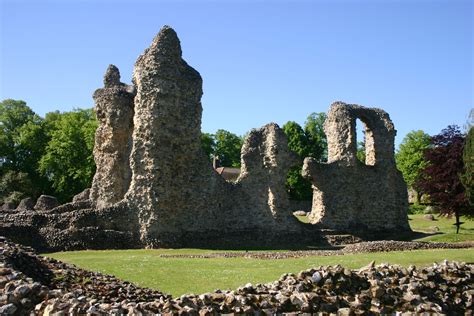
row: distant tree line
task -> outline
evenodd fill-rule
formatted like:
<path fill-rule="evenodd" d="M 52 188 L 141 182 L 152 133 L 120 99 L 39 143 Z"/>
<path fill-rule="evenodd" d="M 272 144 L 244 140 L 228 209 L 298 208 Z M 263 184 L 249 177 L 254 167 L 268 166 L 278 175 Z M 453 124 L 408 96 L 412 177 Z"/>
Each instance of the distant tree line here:
<path fill-rule="evenodd" d="M 97 126 L 95 115 L 91 109 L 86 110 L 78 109 L 68 112 L 50 112 L 43 118 L 32 111 L 24 101 L 8 99 L 0 102 L 0 198 L 2 202 L 18 203 L 23 197 L 35 197 L 41 194 L 50 194 L 55 196 L 62 202 L 70 200 L 73 195 L 90 186 L 95 170 L 95 166 L 92 154 L 95 130 Z"/>

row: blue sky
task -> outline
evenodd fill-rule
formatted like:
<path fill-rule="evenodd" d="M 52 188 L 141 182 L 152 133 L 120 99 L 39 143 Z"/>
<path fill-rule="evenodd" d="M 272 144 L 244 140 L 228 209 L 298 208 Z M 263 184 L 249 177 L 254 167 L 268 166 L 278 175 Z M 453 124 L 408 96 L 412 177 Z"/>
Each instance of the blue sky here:
<path fill-rule="evenodd" d="M 239 135 L 272 121 L 282 125 L 290 119 L 302 124 L 311 112 L 326 112 L 332 102 L 337 100 L 386 109 L 398 129 L 397 144 L 410 130 L 421 129 L 432 135 L 451 124 L 463 125 L 473 106 L 473 1 L 200 1 L 18 1 L 0 0 L 0 99 L 11 98 L 24 100 L 40 115 L 56 110 L 67 111 L 77 107 L 93 107 L 92 92 L 102 86 L 102 77 L 109 63 L 119 66 L 123 81 L 129 83 L 135 60 L 151 42 L 162 25 L 172 25 L 181 40 L 184 59 L 202 74 L 203 80 L 203 131 L 214 132 L 221 127 Z"/>

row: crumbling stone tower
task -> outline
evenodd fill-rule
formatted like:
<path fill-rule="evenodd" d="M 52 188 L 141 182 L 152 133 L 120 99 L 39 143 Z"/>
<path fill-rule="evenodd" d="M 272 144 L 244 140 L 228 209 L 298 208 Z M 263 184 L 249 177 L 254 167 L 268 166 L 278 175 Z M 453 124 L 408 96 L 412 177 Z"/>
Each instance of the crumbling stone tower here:
<path fill-rule="evenodd" d="M 122 200 L 129 187 L 131 176 L 131 172 L 129 162 L 129 158 L 131 147 L 131 139 L 133 127 L 134 103 L 135 91 L 134 87 L 120 82 L 120 74 L 118 68 L 110 64 L 104 77 L 104 88 L 97 89 L 93 96 L 95 103 L 95 110 L 97 118 L 99 124 L 95 136 L 94 158 L 96 165 L 96 169 L 90 194 L 90 198 L 95 204 L 97 208 L 103 208 L 114 204 Z"/>
<path fill-rule="evenodd" d="M 328 142 L 328 163 L 319 163 L 310 157 L 304 160 L 303 175 L 312 181 L 313 187 L 313 203 L 310 218 L 311 223 L 317 223 L 324 227 L 339 230 L 361 231 L 404 230 L 409 230 L 407 215 L 408 202 L 406 185 L 403 179 L 401 172 L 397 170 L 394 157 L 394 140 L 396 132 L 388 114 L 384 110 L 337 102 L 330 107 L 324 127 Z M 358 161 L 356 154 L 357 150 L 356 137 L 356 121 L 358 117 L 365 125 L 365 140 L 366 159 L 365 164 Z"/>

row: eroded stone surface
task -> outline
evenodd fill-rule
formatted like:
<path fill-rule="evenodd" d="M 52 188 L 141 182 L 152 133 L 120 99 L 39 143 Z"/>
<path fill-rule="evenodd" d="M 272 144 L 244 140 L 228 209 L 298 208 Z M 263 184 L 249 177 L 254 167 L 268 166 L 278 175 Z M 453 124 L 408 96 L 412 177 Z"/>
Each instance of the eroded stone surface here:
<path fill-rule="evenodd" d="M 96 165 L 96 171 L 90 192 L 90 198 L 96 205 L 99 208 L 110 206 L 120 201 L 124 196 L 129 186 L 131 174 L 129 163 L 129 159 L 133 126 L 134 105 L 133 101 L 135 94 L 134 87 L 126 85 L 120 82 L 120 74 L 118 68 L 110 64 L 104 77 L 104 88 L 96 90 L 94 94 L 95 110 L 98 122 L 98 126 L 95 137 L 94 158 Z"/>
<path fill-rule="evenodd" d="M 174 30 L 165 25 L 136 63 L 133 74 L 133 87 L 121 83 L 118 69 L 112 65 L 107 69 L 103 87 L 94 93 L 98 122 L 94 154 L 97 170 L 89 196 L 84 192 L 74 198 L 74 202 L 55 207 L 36 207 L 39 211 L 0 214 L 0 226 L 5 235 L 23 243 L 45 250 L 97 248 L 178 247 L 227 247 L 288 245 L 319 241 L 332 243 L 353 242 L 359 238 L 349 234 L 335 234 L 320 231 L 321 227 L 350 231 L 376 231 L 380 239 L 380 229 L 390 232 L 408 229 L 406 213 L 406 188 L 400 173 L 395 167 L 393 155 L 394 127 L 385 111 L 338 103 L 331 107 L 325 127 L 328 136 L 329 152 L 329 164 L 319 164 L 310 159 L 305 159 L 305 174 L 312 179 L 314 187 L 313 207 L 309 220 L 319 225 L 302 225 L 292 214 L 293 208 L 289 203 L 285 186 L 288 170 L 299 161 L 288 148 L 286 136 L 277 124 L 272 123 L 251 131 L 245 141 L 241 153 L 242 166 L 239 178 L 233 183 L 225 181 L 213 168 L 208 158 L 201 149 L 202 81 L 200 74 L 182 59 L 180 43 Z M 355 125 L 356 116 L 367 124 L 367 165 L 359 163 L 356 158 Z"/>
<path fill-rule="evenodd" d="M 319 163 L 309 157 L 304 160 L 303 174 L 313 182 L 313 204 L 310 219 L 312 223 L 318 223 L 325 227 L 340 230 L 409 230 L 407 214 L 408 204 L 407 190 L 401 172 L 397 170 L 394 157 L 394 139 L 396 132 L 388 115 L 384 110 L 336 102 L 331 107 L 328 113 L 324 128 L 328 143 L 328 163 Z M 366 125 L 365 133 L 366 139 L 366 164 L 357 161 L 356 124 L 357 117 Z"/>
<path fill-rule="evenodd" d="M 37 200 L 35 205 L 34 208 L 35 210 L 39 210 L 40 211 L 53 209 L 59 205 L 59 203 L 55 197 L 47 195 L 41 195 Z"/>

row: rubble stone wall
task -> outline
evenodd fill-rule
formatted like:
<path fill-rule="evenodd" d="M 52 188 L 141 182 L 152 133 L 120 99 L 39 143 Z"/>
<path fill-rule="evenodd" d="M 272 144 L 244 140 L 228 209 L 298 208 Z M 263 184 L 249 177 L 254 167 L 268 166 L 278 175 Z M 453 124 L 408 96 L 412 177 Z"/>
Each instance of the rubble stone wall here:
<path fill-rule="evenodd" d="M 97 208 L 104 208 L 120 201 L 124 196 L 130 184 L 131 172 L 129 164 L 129 158 L 131 146 L 131 138 L 133 129 L 134 99 L 135 92 L 133 86 L 129 86 L 120 82 L 120 74 L 118 68 L 111 64 L 108 68 L 104 78 L 104 88 L 96 90 L 93 97 L 95 102 L 95 110 L 97 118 L 99 124 L 95 136 L 94 158 L 96 165 L 96 171 L 91 189 L 90 196 L 91 200 L 96 204 Z"/>
<path fill-rule="evenodd" d="M 396 167 L 394 156 L 394 139 L 396 132 L 388 114 L 383 110 L 336 102 L 330 108 L 324 127 L 328 140 L 328 163 L 319 163 L 309 157 L 304 160 L 303 174 L 313 182 L 313 203 L 310 221 L 315 224 L 320 224 L 324 227 L 341 230 L 409 230 L 407 215 L 408 201 L 406 186 L 401 173 Z M 357 117 L 364 122 L 366 127 L 366 163 L 362 163 L 357 159 L 356 122 Z"/>
<path fill-rule="evenodd" d="M 179 38 L 171 27 L 165 26 L 135 63 L 132 87 L 121 83 L 118 69 L 112 65 L 107 69 L 103 87 L 94 93 L 98 123 L 94 153 L 97 169 L 88 200 L 86 191 L 77 196 L 73 202 L 50 209 L 27 210 L 0 214 L 0 227 L 6 236 L 43 250 L 98 248 L 180 247 L 206 246 L 233 247 L 272 245 L 290 245 L 323 240 L 320 228 L 327 227 L 337 230 L 357 231 L 361 228 L 372 231 L 408 229 L 406 210 L 407 203 L 406 188 L 400 173 L 395 167 L 393 155 L 394 127 L 385 111 L 340 103 L 332 104 L 325 126 L 329 147 L 329 164 L 320 164 L 310 159 L 305 160 L 304 173 L 312 180 L 314 189 L 313 204 L 310 219 L 314 225 L 304 225 L 293 216 L 285 186 L 288 171 L 300 161 L 289 149 L 286 135 L 277 124 L 272 123 L 251 131 L 245 140 L 241 153 L 241 172 L 236 182 L 227 182 L 216 172 L 201 147 L 202 81 L 200 74 L 183 60 Z M 367 166 L 356 159 L 355 118 L 360 118 L 367 126 Z M 338 235 L 329 234 L 334 241 Z M 343 240 L 354 240 L 353 235 Z"/>

